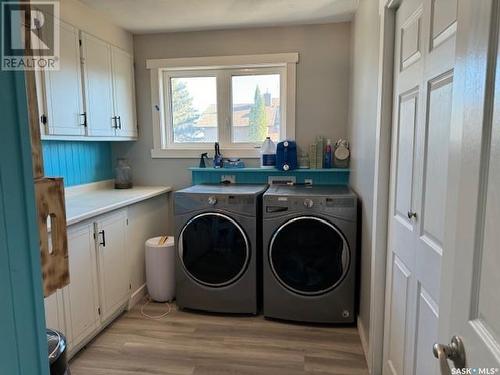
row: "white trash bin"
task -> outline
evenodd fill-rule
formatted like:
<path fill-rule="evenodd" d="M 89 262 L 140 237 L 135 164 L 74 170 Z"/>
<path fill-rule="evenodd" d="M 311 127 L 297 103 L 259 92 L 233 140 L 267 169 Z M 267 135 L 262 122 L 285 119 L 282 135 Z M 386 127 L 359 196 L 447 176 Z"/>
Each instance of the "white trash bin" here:
<path fill-rule="evenodd" d="M 162 237 L 156 237 L 147 240 L 145 244 L 146 270 L 146 278 L 147 288 L 149 295 L 154 301 L 160 302 L 173 301 L 175 294 L 175 254 L 174 237 L 168 237 L 166 241 L 161 243 Z"/>

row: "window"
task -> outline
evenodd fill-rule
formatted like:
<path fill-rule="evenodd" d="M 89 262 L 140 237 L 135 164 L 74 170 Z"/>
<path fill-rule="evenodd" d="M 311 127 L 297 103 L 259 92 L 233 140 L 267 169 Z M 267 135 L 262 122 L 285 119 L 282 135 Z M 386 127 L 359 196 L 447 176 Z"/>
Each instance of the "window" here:
<path fill-rule="evenodd" d="M 151 71 L 154 136 L 153 157 L 199 157 L 201 152 L 212 152 L 214 142 L 220 143 L 224 156 L 256 157 L 260 154 L 258 148 L 267 136 L 277 143 L 280 139 L 294 139 L 295 103 L 295 64 L 298 59 L 298 54 L 287 54 L 199 58 L 147 60 L 147 66 Z"/>

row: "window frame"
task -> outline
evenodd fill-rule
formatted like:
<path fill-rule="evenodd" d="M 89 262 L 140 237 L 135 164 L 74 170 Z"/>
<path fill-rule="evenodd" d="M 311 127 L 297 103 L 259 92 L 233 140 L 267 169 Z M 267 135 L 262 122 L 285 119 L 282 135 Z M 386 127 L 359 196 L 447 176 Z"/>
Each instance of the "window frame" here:
<path fill-rule="evenodd" d="M 281 118 L 280 137 L 293 140 L 295 138 L 296 64 L 298 60 L 298 53 L 228 56 L 200 58 L 155 59 L 146 61 L 146 66 L 150 70 L 153 130 L 153 148 L 150 155 L 154 158 L 198 158 L 202 152 L 213 153 L 213 142 L 173 143 L 173 133 L 170 78 L 181 77 L 216 77 L 217 103 L 218 137 L 224 156 L 233 157 L 255 158 L 259 156 L 260 145 L 252 143 L 232 142 L 232 77 L 246 75 L 280 74 L 280 114 Z"/>

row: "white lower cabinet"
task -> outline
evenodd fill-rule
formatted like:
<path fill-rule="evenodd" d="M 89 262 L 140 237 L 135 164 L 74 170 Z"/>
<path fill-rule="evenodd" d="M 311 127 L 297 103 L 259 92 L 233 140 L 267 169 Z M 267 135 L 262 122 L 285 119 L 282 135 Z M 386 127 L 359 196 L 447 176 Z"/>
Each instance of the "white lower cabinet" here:
<path fill-rule="evenodd" d="M 117 310 L 127 302 L 130 292 L 130 285 L 126 236 L 127 216 L 126 212 L 122 210 L 104 216 L 98 219 L 94 224 L 98 239 L 97 247 L 98 251 L 98 261 L 101 310 L 101 320 L 106 321 L 115 314 Z"/>
<path fill-rule="evenodd" d="M 127 217 L 127 210 L 123 209 L 98 217 L 91 221 L 73 225 L 68 228 L 68 245 L 70 280 L 69 285 L 45 299 L 46 326 L 63 332 L 67 338 L 70 356 L 78 350 L 106 324 L 124 309 L 129 299 L 130 287 L 126 235 Z"/>
<path fill-rule="evenodd" d="M 96 254 L 93 227 L 92 223 L 86 223 L 68 228 L 68 247 L 70 280 L 70 284 L 63 289 L 63 296 L 67 326 L 66 333 L 70 347 L 75 347 L 98 328 L 99 324 L 99 305 L 97 283 Z"/>

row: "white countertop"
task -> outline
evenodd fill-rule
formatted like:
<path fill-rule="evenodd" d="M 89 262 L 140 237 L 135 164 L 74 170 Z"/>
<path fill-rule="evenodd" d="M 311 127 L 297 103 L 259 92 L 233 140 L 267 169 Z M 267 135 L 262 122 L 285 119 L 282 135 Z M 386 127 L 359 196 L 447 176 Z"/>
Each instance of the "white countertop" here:
<path fill-rule="evenodd" d="M 68 226 L 99 215 L 163 194 L 167 193 L 171 191 L 171 187 L 165 186 L 135 186 L 130 189 L 114 189 L 111 181 L 105 181 L 97 183 L 65 188 L 66 216 Z"/>

